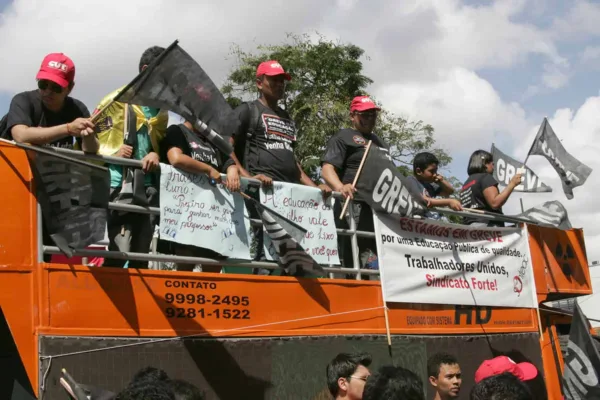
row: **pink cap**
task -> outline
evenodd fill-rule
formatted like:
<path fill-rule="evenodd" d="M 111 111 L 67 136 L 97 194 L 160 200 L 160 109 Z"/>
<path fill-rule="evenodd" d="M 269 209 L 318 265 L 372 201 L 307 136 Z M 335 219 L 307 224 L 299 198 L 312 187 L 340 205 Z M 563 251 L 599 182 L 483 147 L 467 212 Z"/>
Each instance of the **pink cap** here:
<path fill-rule="evenodd" d="M 535 378 L 538 373 L 537 368 L 532 364 L 527 362 L 517 363 L 508 357 L 504 356 L 499 356 L 489 360 L 486 360 L 480 365 L 475 374 L 475 384 L 486 378 L 508 372 L 516 376 L 520 381 L 527 381 Z"/>
<path fill-rule="evenodd" d="M 49 80 L 56 83 L 64 88 L 74 81 L 75 73 L 75 67 L 73 61 L 63 53 L 53 53 L 47 55 L 42 62 L 40 69 L 36 77 L 39 80 Z"/>
<path fill-rule="evenodd" d="M 380 110 L 380 108 L 367 96 L 357 96 L 352 100 L 350 108 L 350 112 L 359 111 L 359 112 L 373 109 Z"/>
<path fill-rule="evenodd" d="M 256 73 L 257 77 L 264 75 L 271 76 L 284 75 L 285 79 L 289 81 L 291 80 L 291 75 L 285 72 L 283 68 L 279 62 L 274 60 L 269 60 L 271 61 L 266 61 L 261 63 L 258 67 Z"/>

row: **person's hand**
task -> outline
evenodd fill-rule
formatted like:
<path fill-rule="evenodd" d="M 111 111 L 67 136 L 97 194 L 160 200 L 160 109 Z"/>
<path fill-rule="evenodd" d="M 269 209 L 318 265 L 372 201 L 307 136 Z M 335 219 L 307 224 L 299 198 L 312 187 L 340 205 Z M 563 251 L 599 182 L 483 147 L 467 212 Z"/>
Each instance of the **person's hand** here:
<path fill-rule="evenodd" d="M 222 181 L 221 175 L 219 171 L 214 168 L 211 167 L 209 174 L 209 178 L 217 183 L 221 183 Z"/>
<path fill-rule="evenodd" d="M 434 182 L 438 183 L 443 181 L 444 179 L 444 177 L 443 176 L 439 174 L 435 174 L 434 177 Z"/>
<path fill-rule="evenodd" d="M 331 195 L 332 191 L 330 187 L 328 185 L 324 184 L 319 184 L 318 187 L 321 191 L 322 193 L 323 199 L 326 199 Z"/>
<path fill-rule="evenodd" d="M 510 180 L 509 184 L 515 187 L 521 184 L 522 176 L 522 174 L 517 174 Z"/>
<path fill-rule="evenodd" d="M 133 150 L 133 147 L 125 144 L 123 144 L 120 148 L 115 155 L 116 157 L 127 158 L 131 158 Z"/>
<path fill-rule="evenodd" d="M 90 119 L 84 118 L 78 118 L 73 121 L 67 124 L 67 130 L 70 135 L 76 137 L 84 137 L 91 136 L 95 134 L 94 129 L 94 125 Z"/>
<path fill-rule="evenodd" d="M 240 181 L 238 169 L 236 166 L 230 166 L 227 170 L 227 176 L 225 184 L 226 188 L 231 192 L 238 192 L 240 189 Z"/>
<path fill-rule="evenodd" d="M 351 185 L 353 184 L 346 184 L 341 187 L 337 190 L 346 198 L 348 198 L 353 199 L 353 195 L 356 191 L 356 189 Z"/>
<path fill-rule="evenodd" d="M 449 206 L 452 210 L 457 211 L 462 211 L 463 209 L 462 205 L 460 201 L 456 199 L 450 199 L 450 203 Z"/>
<path fill-rule="evenodd" d="M 157 170 L 159 167 L 159 157 L 156 152 L 152 152 L 148 154 L 141 160 L 142 162 L 142 169 L 144 173 L 146 173 Z M 126 146 L 129 147 L 131 146 Z"/>
<path fill-rule="evenodd" d="M 262 174 L 258 174 L 258 175 L 253 176 L 253 178 L 259 180 L 263 186 L 269 187 L 267 186 L 272 186 L 272 178 L 266 176 Z"/>

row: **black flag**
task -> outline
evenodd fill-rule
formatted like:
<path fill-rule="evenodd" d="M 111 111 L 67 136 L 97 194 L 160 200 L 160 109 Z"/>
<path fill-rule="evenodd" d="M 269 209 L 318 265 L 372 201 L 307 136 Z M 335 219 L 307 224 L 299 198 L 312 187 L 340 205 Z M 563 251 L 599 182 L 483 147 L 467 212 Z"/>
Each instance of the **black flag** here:
<path fill-rule="evenodd" d="M 259 212 L 263 223 L 264 230 L 270 237 L 279 259 L 278 264 L 290 275 L 297 276 L 301 276 L 307 273 L 313 273 L 324 274 L 324 270 L 306 251 L 299 243 L 304 236 L 304 232 L 277 215 L 271 213 L 257 201 L 254 202 Z"/>
<path fill-rule="evenodd" d="M 510 157 L 502 152 L 492 144 L 492 152 L 494 165 L 493 176 L 501 185 L 507 186 L 519 169 L 522 168 L 524 163 L 518 161 Z M 514 191 L 521 192 L 552 192 L 552 188 L 548 186 L 529 168 L 525 166 L 525 172 L 523 175 L 523 180 L 521 184 L 515 187 Z"/>
<path fill-rule="evenodd" d="M 220 151 L 227 155 L 231 154 L 233 148 L 223 136 L 231 136 L 237 127 L 238 119 L 234 116 L 233 111 L 219 90 L 206 73 L 192 57 L 177 45 L 176 40 L 154 61 L 115 97 L 115 101 L 170 110 L 178 114 L 193 124 L 197 130 L 207 137 Z"/>
<path fill-rule="evenodd" d="M 530 208 L 519 214 L 516 216 L 531 220 L 539 225 L 557 228 L 564 230 L 567 230 L 572 228 L 566 208 L 558 201 L 549 201 L 540 205 Z"/>
<path fill-rule="evenodd" d="M 558 174 L 562 182 L 563 189 L 567 199 L 573 199 L 573 188 L 584 184 L 586 180 L 593 170 L 572 156 L 566 151 L 545 117 L 537 134 L 532 145 L 529 155 L 541 155 L 546 157 L 546 158 L 554 168 Z"/>
<path fill-rule="evenodd" d="M 570 330 L 567 355 L 564 360 L 564 366 L 563 383 L 565 400 L 595 400 L 600 399 L 600 356 L 591 336 L 587 322 L 577 302 L 575 302 L 575 308 Z"/>
<path fill-rule="evenodd" d="M 105 235 L 110 188 L 110 176 L 107 168 L 99 166 L 60 155 L 54 155 L 48 150 L 27 146 L 27 151 L 36 186 L 36 197 L 41 207 L 46 229 L 53 241 L 67 257 L 73 257 L 73 249 L 82 249 L 104 239 Z"/>
<path fill-rule="evenodd" d="M 356 185 L 357 193 L 355 199 L 366 202 L 376 213 L 384 213 L 402 216 L 420 215 L 424 213 L 426 205 L 421 193 L 398 170 L 392 161 L 387 150 L 371 145 L 363 168 Z"/>

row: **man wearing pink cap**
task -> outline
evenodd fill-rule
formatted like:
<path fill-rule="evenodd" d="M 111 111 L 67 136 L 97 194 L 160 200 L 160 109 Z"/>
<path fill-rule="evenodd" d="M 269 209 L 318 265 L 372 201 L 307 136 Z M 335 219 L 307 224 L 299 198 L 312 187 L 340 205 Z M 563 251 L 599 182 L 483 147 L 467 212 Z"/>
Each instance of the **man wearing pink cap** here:
<path fill-rule="evenodd" d="M 38 90 L 23 92 L 18 94 L 13 97 L 7 117 L 7 130 L 15 141 L 41 145 L 50 145 L 56 147 L 73 148 L 75 141 L 80 142 L 84 151 L 95 153 L 98 149 L 98 141 L 94 131 L 94 124 L 89 120 L 90 114 L 85 105 L 80 101 L 69 96 L 74 86 L 75 67 L 71 59 L 62 53 L 51 53 L 44 58 L 37 76 Z"/>
<path fill-rule="evenodd" d="M 366 148 L 367 142 L 372 141 L 372 145 L 387 150 L 388 146 L 373 132 L 380 109 L 368 96 L 357 96 L 351 101 L 350 112 L 351 128 L 342 129 L 332 136 L 328 143 L 325 154 L 322 159 L 322 174 L 326 182 L 333 190 L 341 192 L 345 197 L 353 199 L 355 191 L 352 185 Z M 352 205 L 353 209 L 353 214 L 358 230 L 374 232 L 374 227 L 371 209 L 367 204 L 355 200 Z M 358 237 L 361 268 L 376 268 L 376 245 L 374 239 Z M 339 237 L 341 255 L 344 267 L 352 268 L 352 256 L 349 237 Z M 339 229 L 349 229 L 349 220 L 341 221 L 336 217 L 336 224 Z M 336 201 L 335 215 L 339 215 L 341 211 L 341 205 Z"/>
<path fill-rule="evenodd" d="M 475 374 L 475 382 L 477 383 L 486 378 L 508 372 L 512 374 L 522 381 L 528 381 L 533 379 L 537 376 L 538 372 L 537 368 L 532 364 L 527 362 L 517 363 L 507 356 L 499 356 L 492 359 L 484 361 L 477 370 Z"/>
<path fill-rule="evenodd" d="M 286 73 L 280 63 L 274 60 L 270 60 L 260 64 L 256 71 L 256 85 L 260 95 L 259 99 L 243 104 L 236 108 L 235 112 L 240 122 L 238 129 L 233 134 L 231 140 L 234 150 L 232 157 L 239 169 L 241 176 L 258 179 L 264 186 L 270 186 L 273 181 L 279 181 L 306 185 L 319 188 L 326 194 L 332 192 L 327 185 L 316 185 L 303 170 L 294 153 L 297 131 L 294 122 L 286 111 L 278 106 L 278 102 L 283 98 L 285 89 L 285 82 L 291 80 L 290 74 Z M 262 228 L 255 230 L 256 244 L 255 259 L 259 260 L 263 258 L 262 243 Z M 258 214 L 251 203 L 247 203 L 251 217 L 258 218 Z M 250 191 L 250 195 L 258 196 L 258 192 Z M 268 270 L 260 270 L 261 274 L 268 274 Z"/>

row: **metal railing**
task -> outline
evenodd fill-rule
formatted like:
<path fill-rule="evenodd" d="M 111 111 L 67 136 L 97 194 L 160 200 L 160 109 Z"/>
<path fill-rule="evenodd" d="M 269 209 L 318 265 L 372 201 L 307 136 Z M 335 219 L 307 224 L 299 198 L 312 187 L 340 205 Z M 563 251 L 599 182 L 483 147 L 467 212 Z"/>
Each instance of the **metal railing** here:
<path fill-rule="evenodd" d="M 91 249 L 76 249 L 73 255 L 84 257 L 102 257 L 125 260 L 134 260 L 154 262 L 166 262 L 209 265 L 220 265 L 275 270 L 280 269 L 276 262 L 253 261 L 232 259 L 218 260 L 204 258 L 161 254 L 157 254 L 154 249 L 148 253 L 123 252 Z M 358 237 L 375 238 L 374 232 L 356 230 L 356 225 L 353 213 L 353 207 L 348 207 L 349 229 L 336 229 L 338 235 L 350 237 L 353 268 L 328 266 L 323 266 L 324 271 L 328 273 L 330 278 L 334 278 L 334 274 L 344 274 L 355 275 L 356 280 L 361 280 L 363 275 L 372 276 L 379 276 L 379 270 L 364 269 L 360 268 L 358 241 Z M 141 161 L 117 157 L 87 154 L 80 151 L 58 148 L 48 148 L 52 151 L 75 158 L 137 168 L 141 168 Z M 532 221 L 519 217 L 489 214 L 477 214 L 455 211 L 448 209 L 434 208 L 433 210 L 447 215 L 466 216 L 487 221 L 500 221 L 514 223 L 526 223 L 533 224 Z M 160 207 L 146 207 L 110 202 L 108 208 L 112 210 L 154 215 L 160 215 Z M 45 254 L 62 254 L 57 246 L 40 246 L 40 258 Z M 255 179 L 242 177 L 241 180 L 250 185 L 260 186 L 260 181 Z M 38 218 L 38 238 L 41 245 L 42 237 L 41 218 Z M 260 219 L 250 219 L 252 226 L 263 226 Z M 334 192 L 333 197 L 337 199 L 343 199 L 342 193 Z M 106 241 L 96 244 L 106 246 Z M 38 205 L 39 216 L 42 211 Z M 340 261 L 344 255 L 340 254 Z"/>

